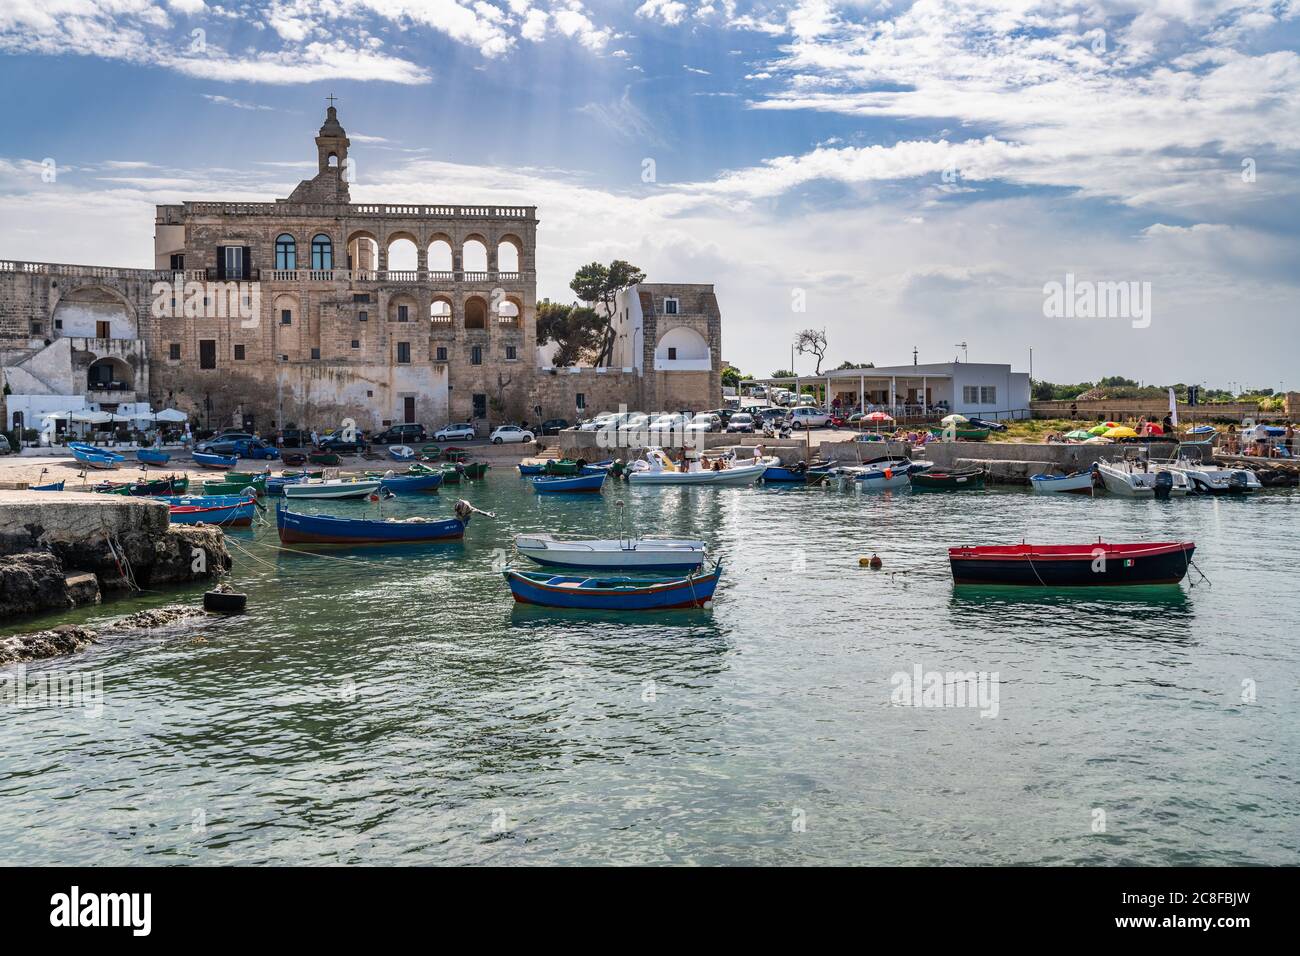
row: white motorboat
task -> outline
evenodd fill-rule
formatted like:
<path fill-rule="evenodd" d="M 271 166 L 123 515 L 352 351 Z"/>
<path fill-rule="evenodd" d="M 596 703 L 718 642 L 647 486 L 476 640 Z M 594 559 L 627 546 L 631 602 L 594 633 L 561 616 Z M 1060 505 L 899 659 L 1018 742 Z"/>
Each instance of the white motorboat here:
<path fill-rule="evenodd" d="M 644 459 L 631 463 L 626 477 L 632 485 L 746 485 L 756 482 L 771 465 L 777 464 L 779 460 L 774 457 L 744 460 L 748 464 L 738 464 L 733 461 L 723 461 L 723 467 L 717 469 L 701 467 L 698 458 L 684 471 L 659 448 L 649 448 Z"/>
<path fill-rule="evenodd" d="M 538 564 L 563 567 L 685 572 L 697 569 L 705 560 L 705 545 L 703 541 L 652 537 L 607 539 L 585 538 L 557 538 L 549 534 L 522 534 L 515 537 L 516 548 L 520 553 Z"/>
<path fill-rule="evenodd" d="M 1221 468 L 1211 463 L 1192 461 L 1184 458 L 1180 458 L 1163 466 L 1173 471 L 1182 473 L 1188 481 L 1190 493 L 1208 494 L 1217 495 L 1221 494 L 1254 492 L 1262 489 L 1262 484 L 1254 472 L 1244 468 Z"/>
<path fill-rule="evenodd" d="M 1094 494 L 1094 483 L 1093 474 L 1091 470 L 1058 476 L 1042 473 L 1031 476 L 1030 481 L 1032 490 L 1037 493 L 1061 493 Z"/>
<path fill-rule="evenodd" d="M 366 497 L 381 488 L 381 480 L 375 479 L 351 480 L 347 479 L 312 479 L 300 483 L 284 484 L 283 491 L 286 498 L 344 499 Z"/>
<path fill-rule="evenodd" d="M 882 457 L 859 465 L 841 467 L 835 471 L 840 489 L 855 487 L 862 490 L 885 490 L 910 485 L 910 474 L 916 471 L 923 471 L 929 468 L 930 464 L 919 464 L 905 458 Z"/>
<path fill-rule="evenodd" d="M 1127 460 L 1110 462 L 1098 461 L 1096 467 L 1108 492 L 1122 496 L 1138 498 L 1157 498 L 1186 496 L 1190 487 L 1186 475 L 1168 468 Z"/>

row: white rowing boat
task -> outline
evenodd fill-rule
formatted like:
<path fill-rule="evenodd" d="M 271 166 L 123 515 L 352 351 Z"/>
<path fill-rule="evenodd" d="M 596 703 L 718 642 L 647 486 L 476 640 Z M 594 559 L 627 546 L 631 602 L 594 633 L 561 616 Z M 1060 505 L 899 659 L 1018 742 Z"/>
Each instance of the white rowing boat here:
<path fill-rule="evenodd" d="M 515 537 L 516 547 L 520 554 L 541 565 L 581 568 L 669 571 L 692 571 L 703 563 L 705 556 L 705 543 L 698 540 L 662 538 L 621 538 L 617 539 L 571 538 L 561 539 L 548 534 L 522 534 Z"/>
<path fill-rule="evenodd" d="M 343 499 L 366 497 L 381 487 L 381 480 L 312 479 L 301 483 L 286 484 L 282 487 L 286 498 Z"/>

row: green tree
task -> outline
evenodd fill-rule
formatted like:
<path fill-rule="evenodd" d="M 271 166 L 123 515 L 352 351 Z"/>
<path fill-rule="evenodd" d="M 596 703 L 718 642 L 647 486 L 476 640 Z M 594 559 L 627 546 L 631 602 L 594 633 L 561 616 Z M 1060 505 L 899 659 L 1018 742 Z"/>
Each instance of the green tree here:
<path fill-rule="evenodd" d="M 727 364 L 722 370 L 721 375 L 721 384 L 725 387 L 729 387 L 738 388 L 740 383 L 745 377 L 739 370 Z"/>
<path fill-rule="evenodd" d="M 607 325 L 596 313 L 594 309 L 573 304 L 565 304 L 543 299 L 537 304 L 537 332 L 539 346 L 554 342 L 559 346 L 552 362 L 558 366 L 571 366 L 583 359 L 593 356 L 601 343 L 603 330 Z"/>
<path fill-rule="evenodd" d="M 795 377 L 795 372 L 790 370 L 777 370 L 771 374 L 770 378 L 791 378 Z"/>
<path fill-rule="evenodd" d="M 846 361 L 837 366 L 835 370 L 842 370 L 863 369 L 874 368 L 874 362 L 857 363 Z"/>
<path fill-rule="evenodd" d="M 596 311 L 601 324 L 599 341 L 596 350 L 594 365 L 605 365 L 611 360 L 615 336 L 612 322 L 617 295 L 630 287 L 644 281 L 645 273 L 633 265 L 623 260 L 614 260 L 607 266 L 594 262 L 579 268 L 569 286 L 579 299 L 591 306 L 600 306 Z"/>

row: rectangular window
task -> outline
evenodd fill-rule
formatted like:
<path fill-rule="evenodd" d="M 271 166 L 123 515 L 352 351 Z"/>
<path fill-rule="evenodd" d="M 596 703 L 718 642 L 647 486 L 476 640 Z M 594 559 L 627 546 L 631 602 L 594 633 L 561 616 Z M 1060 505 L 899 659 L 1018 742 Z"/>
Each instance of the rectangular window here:
<path fill-rule="evenodd" d="M 447 348 L 444 346 L 439 346 L 436 350 L 436 360 L 442 362 L 447 361 Z"/>
<path fill-rule="evenodd" d="M 241 344 L 236 344 L 234 347 L 234 360 L 241 361 L 245 359 L 245 345 Z"/>
<path fill-rule="evenodd" d="M 666 298 L 664 301 L 664 314 L 671 315 L 675 315 L 679 313 L 679 300 L 675 298 Z"/>
<path fill-rule="evenodd" d="M 677 351 L 676 347 L 668 347 L 668 360 L 676 360 L 677 356 Z"/>
<path fill-rule="evenodd" d="M 359 349 L 361 343 L 356 338 L 351 341 L 351 349 Z"/>
<path fill-rule="evenodd" d="M 487 398 L 486 394 L 472 394 L 473 416 L 476 419 L 482 419 L 486 418 L 487 412 Z"/>
<path fill-rule="evenodd" d="M 397 322 L 409 322 L 409 307 L 406 305 L 399 305 L 397 309 Z"/>
<path fill-rule="evenodd" d="M 292 313 L 290 309 L 281 310 L 280 319 L 281 325 L 290 326 L 292 322 Z"/>
<path fill-rule="evenodd" d="M 577 393 L 575 399 L 575 405 L 578 410 L 583 410 L 586 408 L 585 393 Z"/>
<path fill-rule="evenodd" d="M 353 303 L 370 303 L 370 293 L 353 293 Z"/>
<path fill-rule="evenodd" d="M 472 347 L 471 354 L 471 365 L 482 365 L 482 347 L 477 345 Z"/>
<path fill-rule="evenodd" d="M 400 364 L 409 364 L 411 360 L 410 342 L 397 342 L 397 362 Z"/>
<path fill-rule="evenodd" d="M 363 322 L 368 321 L 368 311 L 360 311 L 358 314 L 358 321 Z"/>
<path fill-rule="evenodd" d="M 516 346 L 510 345 L 505 348 L 506 361 L 517 361 L 517 350 Z"/>
<path fill-rule="evenodd" d="M 995 405 L 997 401 L 996 394 L 996 387 L 992 386 L 985 386 L 980 388 L 980 403 L 987 405 Z"/>
<path fill-rule="evenodd" d="M 61 330 L 63 327 L 63 319 L 54 319 L 54 328 L 57 330 Z"/>
<path fill-rule="evenodd" d="M 224 257 L 224 278 L 231 279 L 243 279 L 245 274 L 244 247 L 238 246 L 223 247 Z"/>
<path fill-rule="evenodd" d="M 311 359 L 316 360 L 320 360 L 320 349 L 317 347 L 311 349 Z"/>
<path fill-rule="evenodd" d="M 96 338 L 105 339 L 111 338 L 111 329 L 109 321 L 101 320 L 96 320 Z"/>
<path fill-rule="evenodd" d="M 200 358 L 200 369 L 215 369 L 217 365 L 216 360 L 216 340 L 200 340 L 199 344 Z"/>
<path fill-rule="evenodd" d="M 170 267 L 171 271 L 184 271 L 184 253 L 170 254 Z"/>
<path fill-rule="evenodd" d="M 30 326 L 32 335 L 40 335 L 42 332 L 42 324 L 37 321 L 31 321 Z"/>
<path fill-rule="evenodd" d="M 181 347 L 180 343 L 169 343 L 169 360 L 177 361 L 181 359 Z"/>

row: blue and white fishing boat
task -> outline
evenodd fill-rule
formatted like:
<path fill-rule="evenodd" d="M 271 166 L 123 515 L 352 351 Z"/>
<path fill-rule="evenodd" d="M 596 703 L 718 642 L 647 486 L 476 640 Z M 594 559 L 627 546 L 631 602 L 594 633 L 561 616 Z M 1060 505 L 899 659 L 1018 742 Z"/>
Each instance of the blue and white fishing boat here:
<path fill-rule="evenodd" d="M 607 473 L 603 471 L 596 474 L 572 476 L 537 476 L 530 479 L 534 492 L 540 494 L 563 493 L 599 493 L 607 477 Z"/>
<path fill-rule="evenodd" d="M 549 534 L 522 534 L 515 537 L 515 545 L 520 554 L 541 565 L 589 569 L 667 572 L 692 572 L 702 565 L 706 557 L 705 542 L 697 540 L 662 538 L 629 538 L 607 539 L 585 538 L 557 538 Z"/>
<path fill-rule="evenodd" d="M 1030 476 L 1030 482 L 1032 490 L 1037 493 L 1059 493 L 1094 494 L 1094 482 L 1092 470 L 1077 472 L 1067 475 L 1053 475 L 1042 473 Z"/>
<path fill-rule="evenodd" d="M 608 473 L 614 464 L 614 459 L 611 458 L 598 462 L 583 464 L 580 469 L 581 474 L 588 475 L 602 473 Z"/>
<path fill-rule="evenodd" d="M 103 449 L 97 449 L 92 446 L 77 444 L 70 444 L 69 447 L 75 459 L 81 464 L 98 469 L 113 469 L 120 468 L 125 459 L 122 455 Z"/>
<path fill-rule="evenodd" d="M 530 464 L 520 463 L 517 467 L 521 477 L 540 475 L 545 474 L 546 468 L 545 464 Z"/>
<path fill-rule="evenodd" d="M 266 494 L 269 496 L 284 496 L 284 486 L 291 484 L 297 484 L 308 480 L 306 476 L 302 475 L 282 475 L 276 476 L 268 477 L 266 481 Z"/>
<path fill-rule="evenodd" d="M 882 457 L 859 465 L 838 468 L 835 472 L 839 479 L 840 488 L 855 487 L 861 490 L 885 490 L 910 485 L 910 475 L 915 471 L 922 471 L 930 467 L 928 464 L 917 464 L 905 458 Z"/>
<path fill-rule="evenodd" d="M 556 575 L 546 571 L 536 572 L 507 568 L 503 573 L 516 602 L 554 608 L 615 611 L 655 611 L 702 607 L 711 602 L 721 574 L 721 565 L 709 572 L 678 578 L 593 577 Z"/>
<path fill-rule="evenodd" d="M 65 480 L 60 481 L 31 487 L 27 490 L 36 491 L 64 491 Z"/>
<path fill-rule="evenodd" d="M 425 474 L 414 474 L 398 475 L 390 473 L 386 474 L 380 478 L 381 487 L 396 494 L 417 494 L 433 492 L 443 483 L 444 475 L 440 472 Z"/>
<path fill-rule="evenodd" d="M 170 460 L 170 454 L 157 449 L 147 449 L 143 448 L 136 451 L 136 456 L 139 461 L 149 464 L 162 465 L 166 465 Z"/>
<path fill-rule="evenodd" d="M 311 515 L 289 511 L 283 504 L 276 511 L 277 527 L 281 543 L 304 544 L 372 544 L 413 543 L 463 538 L 464 530 L 476 510 L 462 499 L 455 504 L 455 518 L 443 519 L 413 518 L 363 519 L 319 514 Z"/>
<path fill-rule="evenodd" d="M 256 505 L 256 497 L 251 495 L 192 495 L 170 496 L 158 496 L 155 500 L 163 501 L 171 505 L 206 507 L 221 507 L 237 505 L 252 501 Z"/>
<path fill-rule="evenodd" d="M 769 465 L 762 475 L 762 482 L 767 483 L 794 483 L 815 484 L 825 480 L 835 470 L 835 464 L 821 464 L 809 466 L 801 462 L 793 466 L 775 465 Z"/>
<path fill-rule="evenodd" d="M 404 445 L 397 445 L 388 447 L 388 453 L 389 457 L 396 461 L 403 462 L 415 461 L 417 457 L 415 450 L 408 446 Z"/>
<path fill-rule="evenodd" d="M 237 456 L 226 456 L 195 451 L 192 455 L 193 460 L 202 467 L 221 470 L 228 470 L 237 466 L 239 461 Z"/>

